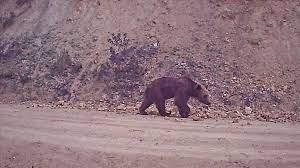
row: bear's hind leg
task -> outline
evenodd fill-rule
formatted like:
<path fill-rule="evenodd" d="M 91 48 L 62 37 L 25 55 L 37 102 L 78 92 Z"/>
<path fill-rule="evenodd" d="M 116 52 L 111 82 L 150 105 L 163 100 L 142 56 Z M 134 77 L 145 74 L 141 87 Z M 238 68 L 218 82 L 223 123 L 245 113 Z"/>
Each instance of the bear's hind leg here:
<path fill-rule="evenodd" d="M 168 116 L 172 113 L 166 113 L 165 106 L 165 101 L 164 100 L 160 100 L 155 102 L 156 107 L 158 110 L 161 116 Z"/>
<path fill-rule="evenodd" d="M 187 104 L 189 98 L 183 93 L 179 92 L 175 97 L 175 104 L 178 108 L 180 116 L 183 118 L 187 118 L 189 116 L 190 110 L 190 109 Z"/>

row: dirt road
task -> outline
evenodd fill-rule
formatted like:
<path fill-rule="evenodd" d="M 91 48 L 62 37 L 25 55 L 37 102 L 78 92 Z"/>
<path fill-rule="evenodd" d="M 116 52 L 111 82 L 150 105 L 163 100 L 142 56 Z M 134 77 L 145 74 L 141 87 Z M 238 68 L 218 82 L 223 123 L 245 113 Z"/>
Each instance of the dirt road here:
<path fill-rule="evenodd" d="M 43 108 L 27 108 L 23 106 L 0 105 L 0 168 L 29 167 L 103 167 L 107 168 L 118 167 L 142 167 L 146 168 L 163 167 L 243 167 L 276 167 L 293 168 L 300 167 L 300 124 L 284 123 L 267 123 L 250 121 L 250 126 L 245 120 L 235 124 L 228 120 L 216 121 L 212 120 L 194 121 L 186 119 L 165 118 L 157 116 L 145 116 L 87 111 Z"/>

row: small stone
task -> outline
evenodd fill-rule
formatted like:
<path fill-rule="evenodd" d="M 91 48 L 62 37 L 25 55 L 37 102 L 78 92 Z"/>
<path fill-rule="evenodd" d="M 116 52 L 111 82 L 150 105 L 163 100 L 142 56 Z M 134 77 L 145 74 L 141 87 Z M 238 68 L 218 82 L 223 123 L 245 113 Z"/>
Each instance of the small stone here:
<path fill-rule="evenodd" d="M 262 118 L 264 117 L 259 116 L 256 118 L 260 121 L 266 121 L 266 119 Z"/>
<path fill-rule="evenodd" d="M 164 120 L 170 120 L 170 119 L 167 115 L 166 117 L 165 115 Z"/>
<path fill-rule="evenodd" d="M 270 89 L 272 89 L 270 90 L 274 92 L 275 90 L 276 92 L 276 88 L 273 86 L 272 85 Z"/>
<path fill-rule="evenodd" d="M 98 106 L 97 111 L 106 111 L 108 109 L 105 107 L 99 107 Z"/>
<path fill-rule="evenodd" d="M 225 37 L 224 41 L 226 42 L 230 42 L 229 38 L 227 37 Z"/>
<path fill-rule="evenodd" d="M 41 107 L 45 107 L 45 105 L 43 104 L 39 104 L 36 106 Z"/>
<path fill-rule="evenodd" d="M 117 106 L 117 110 L 126 110 L 126 106 L 123 104 L 121 104 Z"/>
<path fill-rule="evenodd" d="M 138 111 L 138 108 L 135 106 L 126 106 L 126 110 L 131 112 Z"/>
<path fill-rule="evenodd" d="M 238 112 L 236 111 L 230 111 L 227 113 L 227 117 L 228 116 L 231 118 L 235 118 L 239 117 Z"/>
<path fill-rule="evenodd" d="M 219 111 L 218 114 L 221 118 L 226 118 L 227 116 L 227 114 L 225 112 Z"/>
<path fill-rule="evenodd" d="M 80 102 L 79 104 L 79 108 L 86 108 L 86 104 L 84 102 Z"/>
<path fill-rule="evenodd" d="M 252 125 L 248 120 L 246 124 L 248 125 Z"/>
<path fill-rule="evenodd" d="M 194 121 L 199 121 L 203 120 L 203 119 L 197 116 L 193 116 L 192 119 Z"/>
<path fill-rule="evenodd" d="M 206 114 L 208 118 L 217 118 L 217 113 L 211 112 L 213 113 L 207 112 Z"/>
<path fill-rule="evenodd" d="M 97 37 L 93 37 L 93 42 L 95 42 L 99 39 Z"/>
<path fill-rule="evenodd" d="M 57 105 L 60 106 L 64 106 L 65 101 L 63 100 L 61 100 L 57 102 Z"/>
<path fill-rule="evenodd" d="M 233 120 L 232 123 L 239 123 L 239 120 L 237 118 Z"/>
<path fill-rule="evenodd" d="M 252 108 L 250 107 L 245 107 L 245 113 L 246 115 L 250 115 L 252 111 Z"/>

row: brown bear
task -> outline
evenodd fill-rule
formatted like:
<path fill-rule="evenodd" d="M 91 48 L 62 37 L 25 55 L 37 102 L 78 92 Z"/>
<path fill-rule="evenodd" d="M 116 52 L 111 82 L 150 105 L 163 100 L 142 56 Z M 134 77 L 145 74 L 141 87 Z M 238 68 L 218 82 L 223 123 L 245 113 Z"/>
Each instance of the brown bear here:
<path fill-rule="evenodd" d="M 140 114 L 147 115 L 145 111 L 148 107 L 154 103 L 159 112 L 161 116 L 169 116 L 170 114 L 165 111 L 165 99 L 169 99 L 174 97 L 175 101 L 175 104 L 178 108 L 180 114 L 182 118 L 187 118 L 189 115 L 190 109 L 187 104 L 190 97 L 193 97 L 197 99 L 201 102 L 207 105 L 210 105 L 209 94 L 208 90 L 202 85 L 195 82 L 188 77 L 181 77 L 177 78 L 173 77 L 163 77 L 155 80 L 149 85 L 148 85 L 144 94 L 144 99 L 139 109 Z"/>

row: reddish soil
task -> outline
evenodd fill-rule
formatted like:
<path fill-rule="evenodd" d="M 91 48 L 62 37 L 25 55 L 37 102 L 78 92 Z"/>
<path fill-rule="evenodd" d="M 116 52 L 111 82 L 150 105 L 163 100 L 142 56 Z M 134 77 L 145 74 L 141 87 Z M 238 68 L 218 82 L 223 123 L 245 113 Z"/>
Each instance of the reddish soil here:
<path fill-rule="evenodd" d="M 286 168 L 295 168 L 300 167 L 300 125 L 289 123 L 280 124 L 251 121 L 242 121 L 233 124 L 231 120 L 216 120 L 194 121 L 190 119 L 166 118 L 154 116 L 141 116 L 126 114 L 105 113 L 89 111 L 42 108 L 28 108 L 24 106 L 0 105 L 0 168 L 32 167 L 103 167 L 107 168 L 124 167 L 134 168 L 139 167 L 147 168 L 160 167 L 191 167 L 212 168 L 216 167 L 245 168 L 255 167 Z"/>

